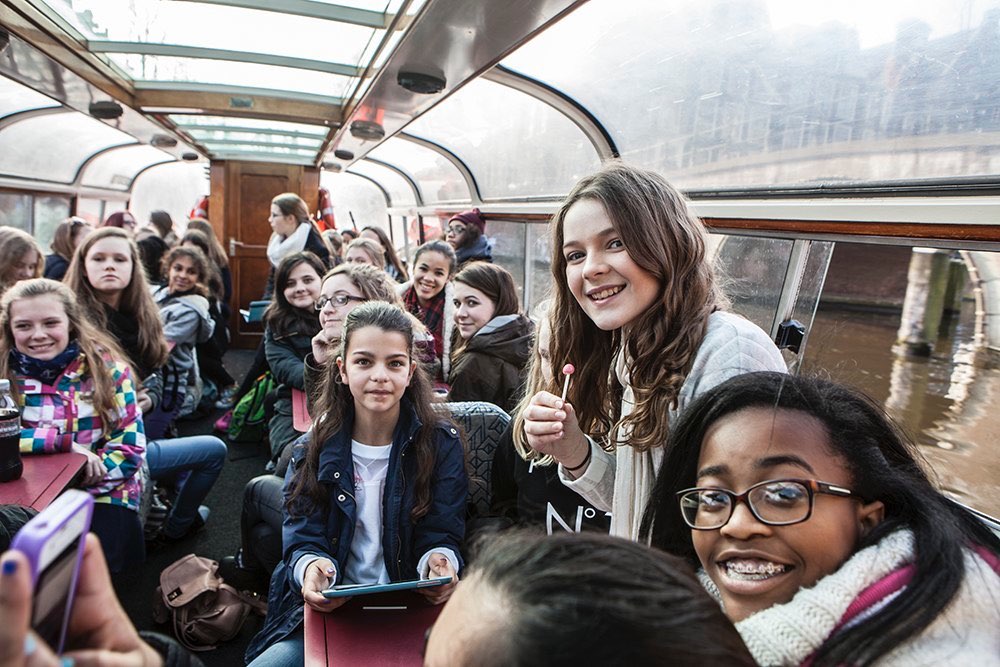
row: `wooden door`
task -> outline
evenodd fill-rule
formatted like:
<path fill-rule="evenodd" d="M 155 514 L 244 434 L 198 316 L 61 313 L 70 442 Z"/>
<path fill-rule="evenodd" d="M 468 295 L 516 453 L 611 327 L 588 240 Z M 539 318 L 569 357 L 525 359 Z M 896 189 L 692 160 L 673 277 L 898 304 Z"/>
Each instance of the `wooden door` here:
<path fill-rule="evenodd" d="M 319 173 L 317 169 L 292 165 L 227 161 L 212 163 L 210 209 L 213 220 L 221 218 L 224 222 L 224 234 L 219 237 L 228 250 L 233 286 L 231 329 L 233 335 L 232 346 L 242 348 L 256 348 L 263 334 L 262 325 L 245 323 L 238 310 L 248 308 L 251 302 L 262 298 L 270 268 L 266 253 L 266 247 L 272 231 L 268 222 L 271 201 L 276 195 L 286 192 L 293 192 L 300 195 L 313 212 L 318 208 Z"/>

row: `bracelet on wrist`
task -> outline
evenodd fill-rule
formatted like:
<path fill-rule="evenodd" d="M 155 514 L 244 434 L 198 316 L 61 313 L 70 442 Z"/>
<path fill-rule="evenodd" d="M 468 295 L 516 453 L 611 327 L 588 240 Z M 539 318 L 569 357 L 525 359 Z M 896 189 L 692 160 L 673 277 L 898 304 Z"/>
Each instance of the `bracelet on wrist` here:
<path fill-rule="evenodd" d="M 568 472 L 575 472 L 583 468 L 590 462 L 592 453 L 591 447 L 588 442 L 588 446 L 586 455 L 582 462 L 578 465 L 574 467 L 568 467 L 563 465 L 564 470 Z"/>

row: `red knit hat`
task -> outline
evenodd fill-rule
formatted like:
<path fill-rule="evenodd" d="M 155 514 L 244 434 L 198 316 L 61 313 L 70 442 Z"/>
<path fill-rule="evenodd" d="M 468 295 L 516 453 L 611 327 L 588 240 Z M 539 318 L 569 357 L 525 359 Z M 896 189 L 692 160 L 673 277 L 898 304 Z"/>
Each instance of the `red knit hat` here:
<path fill-rule="evenodd" d="M 485 230 L 485 219 L 478 208 L 476 208 L 459 213 L 451 217 L 448 222 L 455 220 L 457 220 L 469 226 L 476 226 L 482 234 Z"/>

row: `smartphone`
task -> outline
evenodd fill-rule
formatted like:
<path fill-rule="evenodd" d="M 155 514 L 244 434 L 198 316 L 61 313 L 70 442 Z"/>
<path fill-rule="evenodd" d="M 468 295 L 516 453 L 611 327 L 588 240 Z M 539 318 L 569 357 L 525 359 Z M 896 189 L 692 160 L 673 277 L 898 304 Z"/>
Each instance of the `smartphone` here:
<path fill-rule="evenodd" d="M 413 589 L 434 587 L 450 583 L 453 579 L 449 576 L 415 580 L 381 584 L 348 584 L 336 586 L 322 591 L 322 595 L 327 598 L 333 598 L 354 596 Z"/>
<path fill-rule="evenodd" d="M 32 629 L 59 655 L 63 651 L 67 626 L 74 597 L 84 546 L 84 539 L 90 527 L 93 509 L 93 499 L 90 494 L 77 490 L 68 490 L 22 527 L 13 539 L 11 547 L 24 553 L 29 560 L 33 586 Z"/>

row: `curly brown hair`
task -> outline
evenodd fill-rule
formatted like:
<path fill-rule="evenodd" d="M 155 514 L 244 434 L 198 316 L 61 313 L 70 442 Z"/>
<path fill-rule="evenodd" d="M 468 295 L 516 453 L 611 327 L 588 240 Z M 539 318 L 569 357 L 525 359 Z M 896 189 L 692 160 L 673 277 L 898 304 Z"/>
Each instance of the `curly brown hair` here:
<path fill-rule="evenodd" d="M 706 233 L 701 221 L 689 211 L 685 198 L 658 173 L 613 160 L 596 173 L 578 182 L 549 223 L 553 251 L 554 305 L 551 313 L 553 332 L 549 350 L 554 369 L 568 362 L 577 365 L 569 395 L 583 430 L 598 439 L 608 451 L 614 449 L 613 435 L 620 427 L 630 434 L 628 444 L 641 452 L 665 444 L 668 432 L 667 414 L 676 401 L 706 331 L 709 315 L 725 306 L 725 299 L 718 287 L 706 251 Z M 622 329 L 602 331 L 589 319 L 572 294 L 566 279 L 567 261 L 563 253 L 563 223 L 569 209 L 582 199 L 601 203 L 633 262 L 658 280 L 662 291 L 653 306 L 628 325 L 634 335 L 624 336 Z M 620 418 L 621 387 L 612 372 L 616 355 L 622 347 L 626 353 L 627 369 L 637 405 L 626 418 Z"/>

